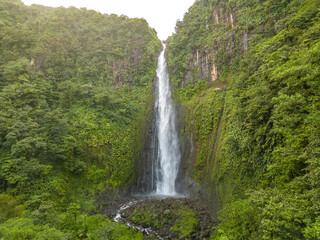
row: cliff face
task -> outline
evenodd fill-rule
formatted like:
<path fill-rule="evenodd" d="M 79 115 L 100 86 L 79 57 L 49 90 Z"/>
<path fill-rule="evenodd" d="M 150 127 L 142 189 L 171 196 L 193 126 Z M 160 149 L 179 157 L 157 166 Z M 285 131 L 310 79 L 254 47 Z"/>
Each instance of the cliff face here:
<path fill-rule="evenodd" d="M 224 1 L 204 0 L 195 2 L 182 21 L 177 22 L 176 33 L 168 39 L 168 62 L 177 100 L 184 108 L 185 123 L 181 135 L 185 151 L 182 170 L 189 176 L 192 195 L 197 196 L 210 206 L 216 216 L 221 209 L 225 220 L 217 233 L 217 238 L 227 236 L 232 239 L 249 238 L 253 239 L 275 237 L 283 238 L 288 234 L 293 238 L 298 235 L 302 239 L 310 237 L 305 231 L 314 231 L 318 215 L 309 211 L 304 204 L 311 204 L 311 209 L 318 209 L 316 202 L 318 189 L 312 180 L 318 168 L 315 162 L 318 156 L 313 150 L 320 148 L 313 138 L 319 135 L 319 129 L 314 124 L 319 122 L 316 99 L 320 96 L 317 92 L 318 64 L 319 36 L 316 30 L 319 26 L 319 2 L 310 0 L 302 1 Z M 301 222 L 309 218 L 304 213 L 311 214 L 313 219 L 310 224 L 300 225 L 284 216 L 293 216 L 297 211 Z M 292 210 L 279 210 L 276 215 L 260 213 L 282 206 L 295 206 Z M 240 231 L 246 223 L 256 227 L 248 232 Z M 295 231 L 280 226 L 282 220 Z M 263 224 L 272 219 L 275 228 Z M 242 222 L 233 221 L 236 215 Z M 294 199 L 302 199 L 299 203 Z"/>
<path fill-rule="evenodd" d="M 199 43 L 191 41 L 185 48 L 178 47 L 183 51 L 187 49 L 189 51 L 184 53 L 189 57 L 183 57 L 184 63 L 177 61 L 171 63 L 171 76 L 178 82 L 180 87 L 185 88 L 188 82 L 194 84 L 197 80 L 211 82 L 218 80 L 221 73 L 228 66 L 229 66 L 236 56 L 240 56 L 248 50 L 249 42 L 252 36 L 249 30 L 244 30 L 237 27 L 239 9 L 229 10 L 225 7 L 213 6 L 204 7 L 202 1 L 194 5 L 186 15 L 185 23 L 182 28 L 182 31 L 179 32 L 179 24 L 177 27 L 177 34 L 168 39 L 169 45 L 168 51 L 175 51 L 174 46 L 170 46 L 170 42 L 175 42 L 178 34 L 184 34 L 188 37 L 194 36 L 196 34 L 186 33 L 187 24 L 194 24 L 186 22 L 190 19 L 201 16 L 198 20 L 204 25 L 201 32 L 202 36 L 197 36 L 197 38 L 202 38 Z M 174 78 L 177 72 L 181 73 L 181 69 L 174 64 L 183 65 L 183 75 L 179 77 L 179 81 Z M 169 66 L 172 58 L 169 57 Z M 199 5 L 204 9 L 198 9 Z M 202 15 L 208 15 L 205 17 Z"/>
<path fill-rule="evenodd" d="M 242 25 L 238 26 L 241 19 L 241 13 L 240 6 L 232 7 L 224 3 L 208 3 L 208 1 L 198 1 L 190 8 L 183 21 L 177 23 L 176 29 L 177 33 L 168 39 L 168 60 L 171 78 L 175 86 L 176 96 L 183 105 L 185 120 L 180 121 L 183 125 L 181 130 L 184 156 L 180 176 L 190 176 L 192 181 L 184 179 L 184 186 L 188 185 L 192 196 L 196 196 L 205 201 L 210 207 L 213 214 L 217 215 L 222 203 L 219 194 L 218 164 L 225 126 L 225 100 L 228 83 L 226 76 L 230 69 L 238 67 L 238 60 L 248 51 L 249 43 L 255 29 L 245 29 Z"/>

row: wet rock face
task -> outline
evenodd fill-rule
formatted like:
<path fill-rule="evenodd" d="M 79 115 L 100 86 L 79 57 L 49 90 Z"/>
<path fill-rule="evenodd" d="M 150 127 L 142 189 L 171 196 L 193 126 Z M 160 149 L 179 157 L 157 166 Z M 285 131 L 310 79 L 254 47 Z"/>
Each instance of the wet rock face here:
<path fill-rule="evenodd" d="M 241 48 L 243 52 L 247 52 L 249 45 L 249 41 L 252 37 L 252 34 L 247 32 L 246 32 L 242 34 L 241 39 Z"/>
<path fill-rule="evenodd" d="M 214 9 L 212 13 L 212 23 L 215 24 L 219 24 L 223 23 L 229 25 L 233 28 L 235 27 L 235 19 L 234 14 L 231 10 L 231 12 L 227 11 L 222 8 L 218 8 L 220 9 Z"/>
<path fill-rule="evenodd" d="M 155 176 L 153 173 L 154 169 L 154 160 L 157 156 L 158 152 L 158 142 L 156 132 L 157 134 L 156 125 L 156 120 L 153 115 L 157 112 L 155 108 L 152 113 L 149 117 L 149 120 L 145 127 L 147 128 L 146 133 L 142 136 L 140 140 L 144 146 L 144 147 L 140 154 L 136 164 L 136 173 L 137 179 L 136 184 L 133 191 L 140 194 L 146 194 L 151 192 L 156 189 Z"/>
<path fill-rule="evenodd" d="M 213 81 L 217 80 L 218 76 L 218 72 L 214 58 L 214 53 L 210 53 L 209 49 L 197 49 L 196 51 L 192 53 L 192 58 L 189 63 L 188 65 L 188 69 L 185 74 L 185 76 L 182 82 L 182 87 L 185 87 L 187 82 L 189 82 L 194 83 L 196 79 L 198 79 L 202 81 L 204 80 Z"/>
<path fill-rule="evenodd" d="M 196 80 L 212 82 L 217 81 L 222 71 L 222 64 L 230 65 L 231 57 L 229 57 L 229 61 L 221 63 L 221 51 L 226 56 L 232 56 L 237 53 L 238 46 L 243 53 L 247 52 L 249 46 L 249 42 L 253 35 L 249 32 L 240 33 L 240 40 L 236 38 L 237 31 L 231 30 L 236 28 L 237 25 L 236 10 L 233 11 L 219 8 L 213 10 L 211 17 L 211 23 L 213 24 L 213 28 L 211 31 L 207 22 L 207 29 L 213 33 L 212 34 L 213 42 L 212 46 L 204 46 L 197 49 L 193 49 L 191 55 L 188 65 L 181 83 L 180 87 L 184 88 L 188 82 L 194 84 Z M 222 28 L 226 30 L 223 38 L 215 36 L 220 34 Z M 171 68 L 171 76 L 175 75 Z"/>

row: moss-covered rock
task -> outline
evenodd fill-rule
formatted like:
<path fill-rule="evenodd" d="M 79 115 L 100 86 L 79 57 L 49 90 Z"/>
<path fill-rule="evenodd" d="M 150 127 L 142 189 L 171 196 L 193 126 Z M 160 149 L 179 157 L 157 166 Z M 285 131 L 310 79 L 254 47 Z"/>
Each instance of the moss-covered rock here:
<path fill-rule="evenodd" d="M 216 223 L 204 208 L 199 207 L 197 203 L 187 199 L 182 199 L 168 198 L 159 200 L 155 199 L 147 199 L 136 204 L 125 210 L 123 214 L 125 221 L 133 223 L 144 228 L 150 228 L 156 232 L 162 237 L 166 239 L 188 239 L 192 238 L 197 239 L 208 239 L 213 232 L 212 228 Z"/>

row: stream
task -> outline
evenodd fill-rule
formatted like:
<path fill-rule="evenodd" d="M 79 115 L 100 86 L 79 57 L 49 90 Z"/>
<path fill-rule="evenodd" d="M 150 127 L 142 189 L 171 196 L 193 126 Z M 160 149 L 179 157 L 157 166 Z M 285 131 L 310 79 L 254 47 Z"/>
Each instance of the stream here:
<path fill-rule="evenodd" d="M 174 197 L 150 195 L 151 196 L 134 196 L 130 198 L 114 200 L 109 202 L 103 202 L 101 207 L 105 210 L 103 213 L 116 222 L 122 223 L 131 228 L 137 229 L 141 233 L 144 235 L 145 239 L 210 239 L 210 237 L 214 231 L 213 227 L 217 225 L 218 221 L 212 217 L 205 205 L 201 202 L 182 197 L 178 198 Z M 179 228 L 183 228 L 183 232 L 179 232 Z"/>
<path fill-rule="evenodd" d="M 142 198 L 138 200 L 130 200 L 129 202 L 122 205 L 121 205 L 113 219 L 116 222 L 121 222 L 126 224 L 129 228 L 133 228 L 138 230 L 140 232 L 145 236 L 147 236 L 147 237 L 152 235 L 156 237 L 157 239 L 162 240 L 163 238 L 155 231 L 150 228 L 152 227 L 145 227 L 135 224 L 132 222 L 122 218 L 122 214 L 124 210 L 128 209 L 130 207 L 137 205 L 145 200 Z"/>

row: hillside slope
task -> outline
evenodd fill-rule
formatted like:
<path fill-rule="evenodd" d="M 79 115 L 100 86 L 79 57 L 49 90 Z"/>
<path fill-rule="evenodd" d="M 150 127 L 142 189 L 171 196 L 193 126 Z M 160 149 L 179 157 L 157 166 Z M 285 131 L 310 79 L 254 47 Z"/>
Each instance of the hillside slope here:
<path fill-rule="evenodd" d="M 181 105 L 185 108 L 185 123 L 181 136 L 186 149 L 183 161 L 184 171 L 201 186 L 200 197 L 208 203 L 215 214 L 222 219 L 213 239 L 319 239 L 319 210 L 320 114 L 319 101 L 320 91 L 320 31 L 320 2 L 316 0 L 253 1 L 213 0 L 196 1 L 182 21 L 177 22 L 176 33 L 168 39 L 168 62 L 176 96 Z"/>
<path fill-rule="evenodd" d="M 114 198 L 119 190 L 130 187 L 135 181 L 135 162 L 144 146 L 137 141 L 143 133 L 153 102 L 152 90 L 158 54 L 161 48 L 160 40 L 144 19 L 131 19 L 125 16 L 107 15 L 85 9 L 67 8 L 52 8 L 34 5 L 28 8 L 18 0 L 0 0 L 0 192 L 0 238 L 9 239 L 45 239 L 41 237 L 48 235 L 47 239 L 81 239 L 89 236 L 93 239 L 114 236 L 131 237 L 131 231 L 127 232 L 126 227 L 112 223 L 106 218 L 97 216 L 87 217 L 86 213 L 95 210 L 94 200 L 97 195 L 105 194 L 107 198 Z"/>

